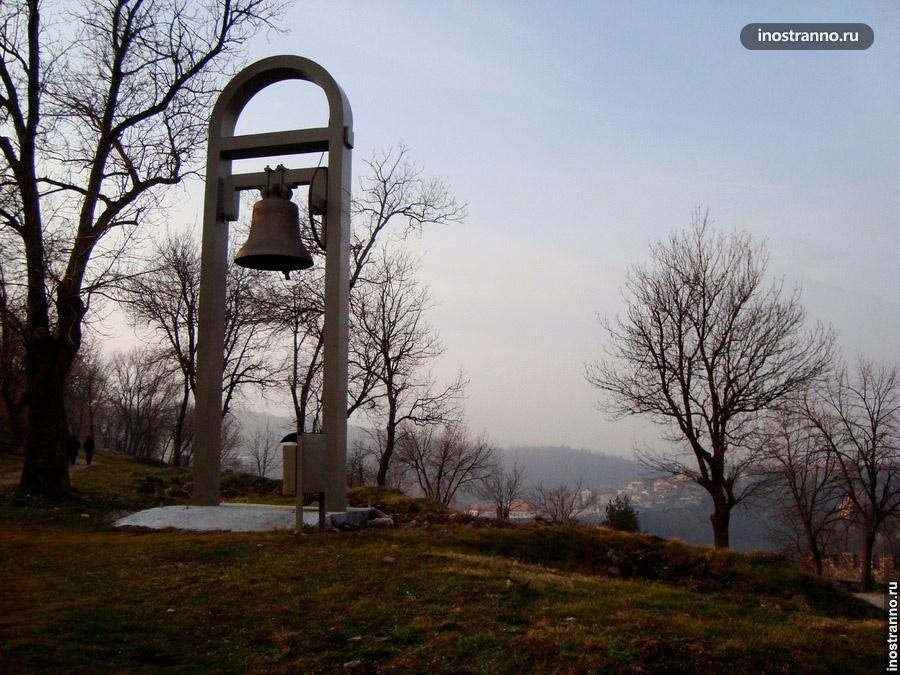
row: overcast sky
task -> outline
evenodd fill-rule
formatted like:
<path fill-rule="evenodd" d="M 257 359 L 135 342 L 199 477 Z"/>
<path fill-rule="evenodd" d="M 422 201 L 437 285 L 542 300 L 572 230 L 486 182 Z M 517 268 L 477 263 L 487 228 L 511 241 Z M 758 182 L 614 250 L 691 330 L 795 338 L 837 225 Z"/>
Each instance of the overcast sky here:
<path fill-rule="evenodd" d="M 470 205 L 466 224 L 428 230 L 413 247 L 423 255 L 422 277 L 439 303 L 429 317 L 448 348 L 435 373 L 448 377 L 462 366 L 471 381 L 467 406 L 471 427 L 488 431 L 499 444 L 563 444 L 623 454 L 656 438 L 656 429 L 638 422 L 610 422 L 594 408 L 595 394 L 583 379 L 583 364 L 599 356 L 603 337 L 595 316 L 620 310 L 619 289 L 628 266 L 646 260 L 649 244 L 688 224 L 694 206 L 704 204 L 721 228 L 743 228 L 768 242 L 772 273 L 801 286 L 811 318 L 835 325 L 845 354 L 899 361 L 900 305 L 897 298 L 900 207 L 900 6 L 896 3 L 827 3 L 485 2 L 329 2 L 298 2 L 283 19 L 288 33 L 256 37 L 249 58 L 294 52 L 320 62 L 344 88 L 354 112 L 354 177 L 373 150 L 404 141 L 426 173 L 444 176 L 457 197 Z M 744 24 L 765 21 L 861 21 L 873 27 L 876 42 L 868 51 L 747 51 L 738 38 Z M 252 101 L 241 118 L 239 133 L 321 125 L 328 118 L 324 100 L 308 84 L 278 84 Z M 200 223 L 198 191 L 177 212 L 188 223 Z"/>

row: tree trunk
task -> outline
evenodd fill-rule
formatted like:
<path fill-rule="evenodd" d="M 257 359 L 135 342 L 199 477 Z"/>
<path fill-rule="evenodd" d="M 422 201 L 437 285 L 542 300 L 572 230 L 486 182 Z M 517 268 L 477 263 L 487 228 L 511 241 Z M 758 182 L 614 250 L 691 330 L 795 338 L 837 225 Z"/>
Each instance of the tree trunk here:
<path fill-rule="evenodd" d="M 71 491 L 68 472 L 68 460 L 66 454 L 66 441 L 68 433 L 65 409 L 65 392 L 66 376 L 75 351 L 50 336 L 29 339 L 26 343 L 27 378 L 26 400 L 27 404 L 27 433 L 25 441 L 26 455 L 19 487 L 19 493 L 55 497 L 64 496 Z"/>
<path fill-rule="evenodd" d="M 872 561 L 876 535 L 875 527 L 867 523 L 864 528 L 863 539 L 863 547 L 861 565 L 861 579 L 862 592 L 869 592 L 873 586 Z"/>
<path fill-rule="evenodd" d="M 821 552 L 816 548 L 812 550 L 813 560 L 817 576 L 823 576 L 823 557 Z"/>
<path fill-rule="evenodd" d="M 189 403 L 190 391 L 189 380 L 185 377 L 182 399 L 179 406 L 173 438 L 173 445 L 172 464 L 177 467 L 182 465 L 184 425 Z"/>
<path fill-rule="evenodd" d="M 714 534 L 714 544 L 716 550 L 729 549 L 729 543 L 730 508 L 722 501 L 718 500 L 714 500 L 714 512 L 710 517 Z"/>
<path fill-rule="evenodd" d="M 807 545 L 812 556 L 817 575 L 822 577 L 823 571 L 823 553 L 820 547 L 818 539 L 809 520 L 804 518 L 804 529 L 807 539 Z"/>
<path fill-rule="evenodd" d="M 377 485 L 383 487 L 386 483 L 386 478 L 393 452 L 396 439 L 396 425 L 392 420 L 393 416 L 391 413 L 386 429 L 386 440 L 384 450 L 379 460 L 379 465 L 377 477 Z"/>

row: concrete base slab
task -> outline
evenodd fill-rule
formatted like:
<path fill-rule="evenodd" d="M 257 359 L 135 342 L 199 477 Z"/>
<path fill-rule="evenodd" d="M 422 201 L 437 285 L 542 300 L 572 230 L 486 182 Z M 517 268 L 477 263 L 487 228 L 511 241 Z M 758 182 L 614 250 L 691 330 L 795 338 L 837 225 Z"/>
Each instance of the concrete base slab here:
<path fill-rule="evenodd" d="M 171 506 L 154 508 L 134 513 L 114 521 L 114 527 L 139 527 L 153 529 L 165 529 L 169 528 L 193 531 L 263 532 L 278 530 L 293 530 L 295 526 L 295 507 L 286 505 L 242 504 L 233 503 L 216 506 Z M 364 525 L 374 514 L 374 508 L 351 508 L 343 512 L 331 512 L 326 514 L 326 526 L 339 527 L 344 524 Z M 317 507 L 305 507 L 303 514 L 303 526 L 318 527 L 319 512 Z"/>
<path fill-rule="evenodd" d="M 880 609 L 885 610 L 884 598 L 884 594 L 880 593 L 854 593 L 855 596 Z"/>

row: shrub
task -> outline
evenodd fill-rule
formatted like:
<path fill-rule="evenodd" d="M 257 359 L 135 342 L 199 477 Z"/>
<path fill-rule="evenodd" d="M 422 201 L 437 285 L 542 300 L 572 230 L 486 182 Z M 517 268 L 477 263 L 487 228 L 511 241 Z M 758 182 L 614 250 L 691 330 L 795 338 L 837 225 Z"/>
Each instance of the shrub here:
<path fill-rule="evenodd" d="M 623 531 L 634 532 L 640 531 L 640 527 L 638 515 L 634 508 L 631 505 L 627 496 L 617 496 L 611 500 L 606 506 L 606 519 L 603 525 L 612 529 Z"/>

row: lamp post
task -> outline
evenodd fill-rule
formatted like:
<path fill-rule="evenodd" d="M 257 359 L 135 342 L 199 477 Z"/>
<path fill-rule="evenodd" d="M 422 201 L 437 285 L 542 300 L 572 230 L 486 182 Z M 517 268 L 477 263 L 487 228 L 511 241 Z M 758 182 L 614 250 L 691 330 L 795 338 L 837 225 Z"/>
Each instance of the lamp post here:
<path fill-rule="evenodd" d="M 264 202 L 284 197 L 291 188 L 318 182 L 323 172 L 325 178 L 324 205 L 325 285 L 323 404 L 323 424 L 325 456 L 331 458 L 330 476 L 337 489 L 326 494 L 326 508 L 332 512 L 346 509 L 347 386 L 348 368 L 350 202 L 352 131 L 352 113 L 344 92 L 326 70 L 309 59 L 291 55 L 266 58 L 246 67 L 229 82 L 217 100 L 210 119 L 203 221 L 195 408 L 195 430 L 193 460 L 193 504 L 198 505 L 217 505 L 220 499 L 221 437 L 228 223 L 238 218 L 240 190 L 264 190 Z M 328 127 L 234 136 L 236 122 L 245 105 L 263 88 L 283 80 L 303 80 L 318 85 L 326 95 L 329 107 Z M 327 152 L 327 168 L 280 169 L 281 188 L 272 189 L 270 172 L 232 174 L 232 160 Z M 291 267 L 280 267 L 254 249 L 240 264 L 263 269 L 301 269 L 308 266 L 304 260 Z"/>

